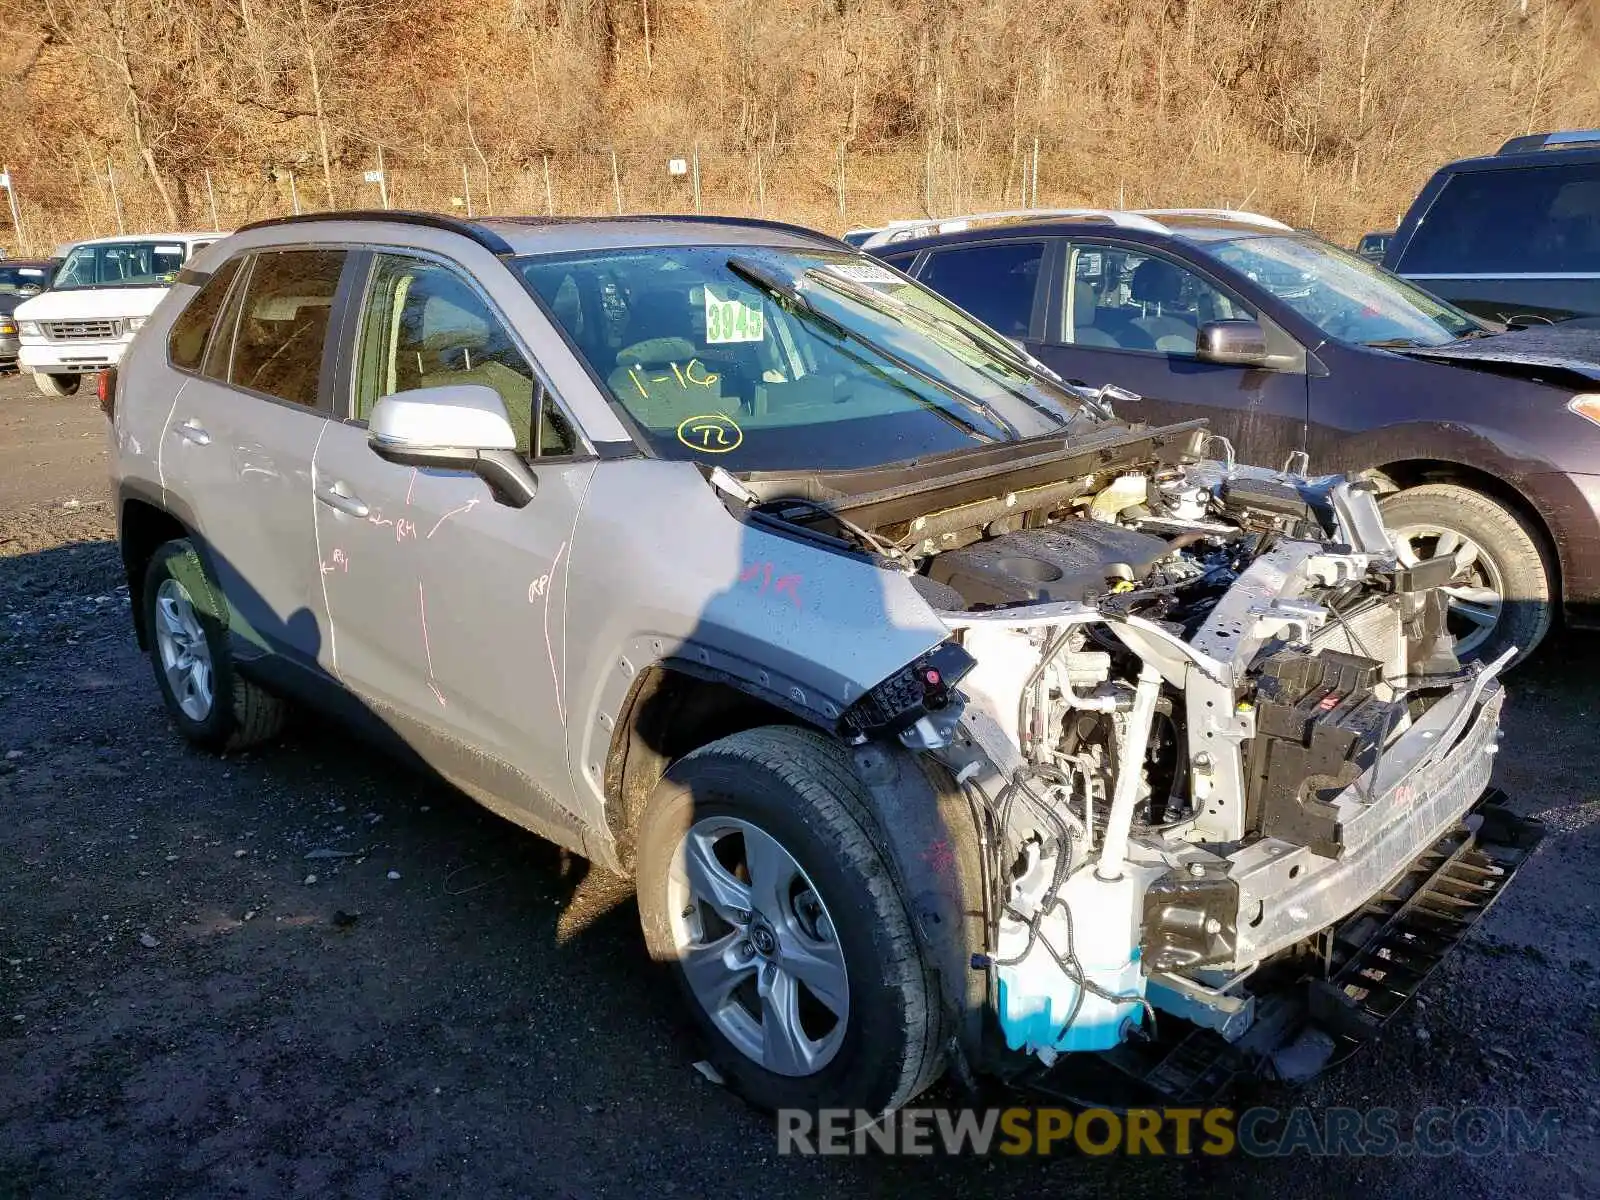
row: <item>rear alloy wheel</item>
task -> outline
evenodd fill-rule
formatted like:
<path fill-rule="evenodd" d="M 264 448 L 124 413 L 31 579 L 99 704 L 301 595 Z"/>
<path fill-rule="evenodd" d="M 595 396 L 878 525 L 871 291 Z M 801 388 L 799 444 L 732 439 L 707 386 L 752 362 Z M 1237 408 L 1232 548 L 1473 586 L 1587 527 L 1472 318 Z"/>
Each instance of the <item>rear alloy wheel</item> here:
<path fill-rule="evenodd" d="M 285 714 L 283 702 L 237 672 L 230 653 L 220 597 L 190 541 L 177 539 L 159 547 L 149 562 L 142 591 L 143 621 L 156 680 L 171 718 L 188 740 L 214 750 L 233 751 L 268 740 L 281 730 Z"/>
<path fill-rule="evenodd" d="M 33 378 L 36 386 L 44 395 L 57 398 L 66 398 L 76 394 L 80 385 L 80 376 L 73 374 L 52 374 L 34 373 Z"/>
<path fill-rule="evenodd" d="M 841 744 L 812 730 L 767 726 L 735 734 L 697 750 L 674 763 L 650 799 L 638 833 L 637 880 L 641 922 L 652 958 L 670 965 L 707 1043 L 707 1055 L 735 1091 L 763 1109 L 858 1109 L 877 1114 L 902 1105 L 933 1082 L 942 1066 L 943 1020 L 935 978 L 925 961 L 872 819 L 869 798 Z"/>
<path fill-rule="evenodd" d="M 1518 651 L 1516 663 L 1526 659 L 1547 634 L 1554 620 L 1553 580 L 1538 542 L 1517 515 L 1490 498 L 1456 484 L 1428 484 L 1387 497 L 1382 503 L 1384 518 L 1401 564 L 1410 567 L 1427 560 L 1448 556 L 1453 565 L 1452 582 L 1443 589 L 1448 598 L 1448 628 L 1456 640 L 1456 653 L 1464 660 L 1493 661 L 1514 645 Z"/>

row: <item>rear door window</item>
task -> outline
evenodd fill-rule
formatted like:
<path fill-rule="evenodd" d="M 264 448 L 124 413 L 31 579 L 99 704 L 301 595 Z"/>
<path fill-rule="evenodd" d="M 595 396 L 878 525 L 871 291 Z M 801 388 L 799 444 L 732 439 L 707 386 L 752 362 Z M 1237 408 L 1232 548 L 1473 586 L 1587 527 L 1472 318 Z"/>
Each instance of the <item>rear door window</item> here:
<path fill-rule="evenodd" d="M 1452 175 L 1431 205 L 1404 250 L 1397 269 L 1406 275 L 1600 272 L 1600 164 L 1571 164 L 1531 168 L 1464 172 Z"/>
<path fill-rule="evenodd" d="M 932 251 L 918 279 L 1004 336 L 1025 339 L 1034 333 L 1034 315 L 1046 247 L 1045 241 L 1010 241 Z"/>
<path fill-rule="evenodd" d="M 322 362 L 334 300 L 347 256 L 344 250 L 291 250 L 257 253 L 243 291 L 227 370 L 219 373 L 229 384 L 310 408 L 317 406 Z"/>

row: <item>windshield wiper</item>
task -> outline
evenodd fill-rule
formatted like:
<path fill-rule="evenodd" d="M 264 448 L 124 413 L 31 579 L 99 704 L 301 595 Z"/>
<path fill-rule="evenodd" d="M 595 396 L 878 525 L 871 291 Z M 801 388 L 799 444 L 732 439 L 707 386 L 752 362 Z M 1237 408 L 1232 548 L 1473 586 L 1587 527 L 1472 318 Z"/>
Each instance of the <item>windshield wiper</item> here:
<path fill-rule="evenodd" d="M 889 317 L 901 320 L 908 317 L 926 328 L 954 334 L 978 352 L 1033 374 L 1041 374 L 1051 370 L 1008 342 L 990 342 L 951 320 L 865 285 L 809 266 L 804 276 Z M 1012 392 L 1026 405 L 1063 427 L 1073 420 L 1027 395 Z M 1006 421 L 996 412 L 995 418 Z M 1017 429 L 1010 430 L 1020 437 Z M 993 410 L 984 402 L 986 410 Z"/>
<path fill-rule="evenodd" d="M 856 341 L 904 372 L 938 390 L 1007 431 L 1014 440 L 1022 440 L 1018 430 L 977 398 L 968 396 L 948 383 L 930 374 L 879 343 L 816 309 L 800 289 L 756 263 L 732 256 L 725 264 L 736 275 L 797 309 L 834 332 L 839 339 Z M 911 394 L 933 411 L 980 439 L 991 442 L 1000 440 L 959 415 L 919 395 L 913 390 Z"/>
<path fill-rule="evenodd" d="M 804 272 L 806 280 L 815 281 L 894 319 L 909 319 L 926 327 L 957 335 L 979 352 L 1036 375 L 1039 371 L 1024 354 L 1006 342 L 1003 347 L 987 341 L 957 323 L 861 284 L 814 268 L 809 268 Z M 1064 426 L 1070 423 L 1069 418 L 1023 394 L 1012 393 L 1035 410 L 1051 418 L 1056 424 Z M 988 416 L 1005 424 L 1015 436 L 1020 438 L 1020 432 L 978 397 L 969 397 L 973 403 L 980 404 Z"/>

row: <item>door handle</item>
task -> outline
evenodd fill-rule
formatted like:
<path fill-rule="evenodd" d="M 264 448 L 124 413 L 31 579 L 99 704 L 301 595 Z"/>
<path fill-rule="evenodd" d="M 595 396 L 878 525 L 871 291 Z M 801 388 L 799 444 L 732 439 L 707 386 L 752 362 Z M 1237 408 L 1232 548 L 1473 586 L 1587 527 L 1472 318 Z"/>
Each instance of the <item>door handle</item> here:
<path fill-rule="evenodd" d="M 370 514 L 369 506 L 359 498 L 349 493 L 347 486 L 341 481 L 333 484 L 326 488 L 318 488 L 315 493 L 318 500 L 340 511 L 359 519 L 364 519 Z"/>
<path fill-rule="evenodd" d="M 210 443 L 210 435 L 196 419 L 191 417 L 176 428 L 178 435 L 194 444 L 203 446 Z"/>

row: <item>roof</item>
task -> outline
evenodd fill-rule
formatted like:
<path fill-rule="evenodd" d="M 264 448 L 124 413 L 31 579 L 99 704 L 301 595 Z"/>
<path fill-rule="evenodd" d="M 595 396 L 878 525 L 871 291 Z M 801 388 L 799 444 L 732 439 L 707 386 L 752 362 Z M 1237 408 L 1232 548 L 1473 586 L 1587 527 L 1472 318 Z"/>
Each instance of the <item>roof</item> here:
<path fill-rule="evenodd" d="M 686 215 L 640 215 L 576 217 L 513 216 L 466 219 L 442 214 L 396 210 L 354 210 L 307 214 L 252 223 L 239 230 L 336 222 L 353 222 L 419 226 L 444 230 L 468 237 L 497 254 L 521 255 L 668 245 L 775 245 L 849 249 L 845 244 L 825 234 L 796 225 L 745 217 Z"/>
<path fill-rule="evenodd" d="M 1575 162 L 1588 164 L 1600 161 L 1600 131 L 1573 130 L 1553 133 L 1525 135 L 1511 138 L 1492 154 L 1469 157 L 1451 161 L 1439 168 L 1439 172 L 1462 172 L 1532 168 L 1561 165 Z"/>
<path fill-rule="evenodd" d="M 149 242 L 154 241 L 175 241 L 214 240 L 227 236 L 227 232 L 207 231 L 191 231 L 189 232 L 163 232 L 117 235 L 84 239 L 66 244 L 71 248 L 83 245 L 92 245 Z"/>

